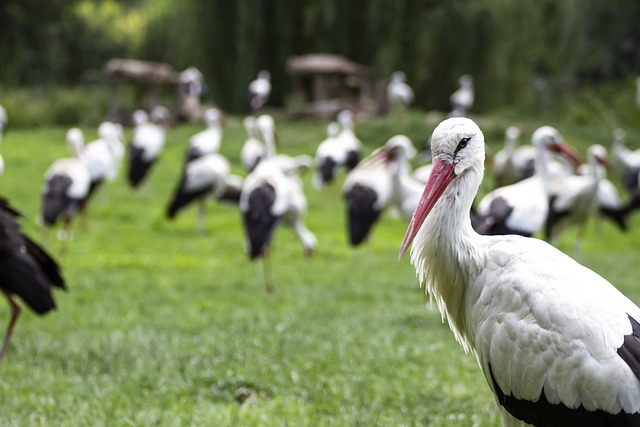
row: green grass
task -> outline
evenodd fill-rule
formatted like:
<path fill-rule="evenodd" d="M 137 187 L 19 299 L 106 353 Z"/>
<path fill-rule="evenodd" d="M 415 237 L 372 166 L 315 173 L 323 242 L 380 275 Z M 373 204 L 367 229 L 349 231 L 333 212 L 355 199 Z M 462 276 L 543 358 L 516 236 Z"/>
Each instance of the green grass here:
<path fill-rule="evenodd" d="M 122 176 L 105 186 L 91 203 L 89 229 L 85 232 L 76 227 L 67 253 L 62 262 L 70 291 L 55 293 L 59 309 L 42 319 L 25 310 L 16 330 L 10 351 L 0 366 L 0 425 L 7 426 L 410 426 L 499 426 L 499 418 L 492 396 L 472 355 L 465 355 L 435 309 L 427 309 L 409 260 L 394 260 L 407 224 L 385 216 L 377 227 L 370 247 L 353 252 L 346 244 L 344 209 L 338 184 L 319 193 L 311 188 L 309 175 L 304 177 L 309 203 L 308 224 L 320 241 L 314 259 L 304 260 L 300 244 L 288 228 L 277 231 L 272 259 L 277 292 L 270 296 L 264 290 L 259 269 L 244 254 L 239 212 L 231 206 L 209 205 L 206 234 L 196 235 L 195 208 L 182 213 L 174 223 L 164 219 L 163 213 L 178 176 L 187 137 L 200 127 L 183 125 L 170 132 L 162 159 L 141 191 L 130 191 Z M 63 128 L 41 128 L 33 130 L 11 130 L 1 145 L 7 171 L 0 181 L 0 193 L 28 215 L 23 228 L 39 238 L 42 230 L 36 224 L 44 171 L 54 159 L 68 155 Z M 590 233 L 584 248 L 583 262 L 614 282 L 637 302 L 640 294 L 636 279 L 640 218 L 636 217 L 627 236 L 605 224 L 599 237 Z M 398 119 L 370 120 L 357 129 L 369 151 L 395 133 L 405 132 L 420 144 L 430 136 L 422 114 L 417 113 Z M 325 132 L 325 123 L 277 119 L 281 153 L 312 153 Z M 588 143 L 607 141 L 612 130 L 605 126 L 573 126 L 554 123 L 582 153 Z M 233 162 L 235 172 L 242 172 L 237 160 L 244 137 L 240 118 L 227 119 L 222 150 Z M 478 118 L 493 148 L 500 146 L 506 118 Z M 564 237 L 560 247 L 571 252 L 571 236 Z M 0 304 L 2 320 L 8 317 L 8 306 Z M 95 137 L 95 129 L 85 129 L 86 138 Z M 537 123 L 522 121 L 527 132 Z M 60 243 L 51 241 L 50 248 L 56 254 Z"/>

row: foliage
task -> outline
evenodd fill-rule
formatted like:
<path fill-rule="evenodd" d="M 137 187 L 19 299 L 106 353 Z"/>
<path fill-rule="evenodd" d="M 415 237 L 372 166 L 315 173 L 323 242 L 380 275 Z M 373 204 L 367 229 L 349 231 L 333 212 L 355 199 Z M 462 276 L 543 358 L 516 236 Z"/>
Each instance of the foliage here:
<path fill-rule="evenodd" d="M 384 215 L 368 248 L 353 252 L 346 244 L 344 216 L 339 183 L 320 192 L 311 189 L 309 175 L 303 177 L 310 207 L 306 222 L 320 239 L 314 259 L 303 260 L 301 247 L 289 229 L 278 230 L 272 257 L 278 293 L 267 296 L 260 279 L 262 271 L 245 257 L 238 211 L 232 206 L 209 205 L 205 235 L 197 236 L 195 206 L 170 223 L 162 215 L 179 175 L 187 137 L 202 127 L 190 124 L 170 131 L 165 152 L 141 191 L 130 191 L 123 176 L 101 188 L 91 205 L 88 231 L 75 224 L 73 239 L 62 261 L 70 292 L 55 294 L 59 309 L 41 319 L 26 309 L 18 324 L 9 353 L 0 365 L 0 424 L 7 426 L 213 425 L 220 426 L 456 426 L 461 425 L 498 426 L 500 422 L 492 395 L 472 355 L 465 355 L 434 308 L 425 308 L 415 275 L 406 257 L 400 263 L 394 259 L 407 224 Z M 10 129 L 1 147 L 7 170 L 0 181 L 0 193 L 25 212 L 24 229 L 38 240 L 42 230 L 36 225 L 43 172 L 53 159 L 70 155 L 64 141 L 65 127 L 44 127 L 36 129 Z M 604 222 L 600 233 L 590 230 L 585 243 L 583 262 L 609 279 L 636 302 L 640 302 L 636 276 L 640 215 L 633 217 L 630 234 L 622 234 Z M 369 151 L 395 133 L 405 132 L 417 141 L 426 139 L 433 126 L 425 125 L 422 113 L 361 122 L 356 129 Z M 281 153 L 311 153 L 326 132 L 324 123 L 277 119 Z M 582 153 L 589 143 L 607 141 L 612 128 L 604 122 L 577 125 L 556 119 L 551 122 Z M 504 127 L 517 122 L 527 136 L 539 122 L 512 116 L 477 116 L 492 151 L 501 144 Z M 240 118 L 226 117 L 222 150 L 240 174 L 239 151 L 245 136 Z M 87 141 L 96 137 L 95 128 L 83 127 Z M 565 236 L 561 247 L 571 251 L 572 236 Z M 48 246 L 56 254 L 60 246 L 53 236 Z M 640 135 L 631 128 L 628 140 L 637 142 Z M 5 303 L 0 310 L 5 321 L 8 309 Z"/>

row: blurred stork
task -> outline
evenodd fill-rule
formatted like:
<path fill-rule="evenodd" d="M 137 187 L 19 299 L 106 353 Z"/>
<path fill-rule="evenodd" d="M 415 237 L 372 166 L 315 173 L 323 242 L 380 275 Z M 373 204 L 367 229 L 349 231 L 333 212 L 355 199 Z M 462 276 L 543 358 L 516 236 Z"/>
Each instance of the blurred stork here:
<path fill-rule="evenodd" d="M 337 120 L 342 127 L 342 129 L 336 138 L 340 140 L 340 143 L 346 151 L 346 157 L 345 164 L 348 171 L 353 169 L 359 163 L 362 147 L 362 143 L 355 133 L 354 130 L 355 125 L 353 112 L 349 110 L 343 110 L 337 115 Z"/>
<path fill-rule="evenodd" d="M 252 116 L 247 116 L 243 121 L 247 137 L 241 150 L 241 161 L 247 172 L 251 172 L 259 162 L 261 160 L 266 156 L 266 145 L 258 138 L 257 131 L 256 118 Z"/>
<path fill-rule="evenodd" d="M 600 276 L 543 241 L 519 236 L 481 236 L 474 231 L 468 214 L 484 175 L 485 144 L 482 132 L 474 122 L 466 118 L 450 118 L 438 125 L 433 134 L 433 156 L 434 170 L 402 243 L 399 256 L 403 254 L 412 242 L 411 261 L 426 291 L 432 295 L 457 340 L 467 352 L 473 352 L 500 409 L 503 426 L 520 426 L 524 423 L 539 426 L 585 426 L 640 425 L 640 308 Z"/>
<path fill-rule="evenodd" d="M 110 122 L 102 122 L 98 129 L 98 139 L 90 142 L 85 145 L 82 132 L 77 128 L 70 129 L 67 134 L 67 142 L 76 159 L 78 159 L 84 164 L 90 175 L 90 185 L 87 194 L 80 204 L 79 208 L 83 221 L 83 228 L 86 228 L 88 213 L 88 204 L 90 199 L 105 181 L 114 179 L 117 174 L 118 168 L 118 162 L 122 153 L 121 128 L 117 124 Z"/>
<path fill-rule="evenodd" d="M 545 237 L 553 243 L 557 243 L 560 235 L 567 228 L 574 225 L 579 227 L 574 249 L 576 255 L 580 255 L 582 243 L 588 222 L 598 211 L 600 204 L 600 189 L 606 176 L 605 168 L 611 167 L 609 161 L 606 150 L 602 145 L 594 144 L 589 147 L 587 154 L 589 168 L 581 175 L 573 175 L 560 180 L 550 187 L 549 196 L 549 211 L 545 226 Z M 622 230 L 626 229 L 622 207 L 617 210 L 605 209 L 604 211 Z"/>
<path fill-rule="evenodd" d="M 11 308 L 11 315 L 0 350 L 0 360 L 5 356 L 10 343 L 14 328 L 21 312 L 21 308 L 15 298 L 17 296 L 37 314 L 42 315 L 56 308 L 51 291 L 51 287 L 66 289 L 66 285 L 58 264 L 43 248 L 23 233 L 17 219 L 22 216 L 19 212 L 10 206 L 3 198 L 0 202 L 0 288 L 7 299 Z"/>
<path fill-rule="evenodd" d="M 318 146 L 316 150 L 315 160 L 316 166 L 316 171 L 313 182 L 316 188 L 320 188 L 324 185 L 333 182 L 337 167 L 346 163 L 347 152 L 342 142 L 338 137 L 340 130 L 340 124 L 333 122 L 327 126 L 327 137 Z"/>
<path fill-rule="evenodd" d="M 317 244 L 316 236 L 305 226 L 304 218 L 307 208 L 307 203 L 299 173 L 310 167 L 311 159 L 307 156 L 292 157 L 275 154 L 275 125 L 271 116 L 261 114 L 256 121 L 256 125 L 266 145 L 265 156 L 245 179 L 240 194 L 240 207 L 246 240 L 246 249 L 251 260 L 262 258 L 265 284 L 266 290 L 271 293 L 275 290 L 268 260 L 269 249 L 273 234 L 278 225 L 282 223 L 293 228 L 301 242 L 306 256 L 311 256 Z"/>
<path fill-rule="evenodd" d="M 511 185 L 495 189 L 484 197 L 479 203 L 477 212 L 483 221 L 475 223 L 476 229 L 480 234 L 518 234 L 529 237 L 538 231 L 544 226 L 549 210 L 549 195 L 550 179 L 548 173 L 548 166 L 552 151 L 559 152 L 578 164 L 578 156 L 564 143 L 560 134 L 554 127 L 544 126 L 537 129 L 532 136 L 532 141 L 536 151 L 536 162 L 534 175 L 528 178 Z"/>
<path fill-rule="evenodd" d="M 271 81 L 270 83 L 271 76 L 268 70 L 260 70 L 256 79 L 250 82 L 248 90 L 249 92 L 249 101 L 252 111 L 258 111 L 265 105 L 268 100 L 271 90 Z"/>
<path fill-rule="evenodd" d="M 625 188 L 632 194 L 640 187 L 639 184 L 638 176 L 640 172 L 640 149 L 636 150 L 631 150 L 625 146 L 625 142 L 626 132 L 622 129 L 614 129 L 612 143 L 611 143 L 613 155 L 618 165 L 622 170 L 623 182 Z"/>
<path fill-rule="evenodd" d="M 402 71 L 396 71 L 392 74 L 386 89 L 387 97 L 391 110 L 396 110 L 400 108 L 406 108 L 410 107 L 414 100 L 414 93 L 411 87 L 406 82 L 406 74 Z"/>
<path fill-rule="evenodd" d="M 186 158 L 186 162 L 188 162 L 199 157 L 218 152 L 222 136 L 221 118 L 221 114 L 219 110 L 215 108 L 208 108 L 203 115 L 203 119 L 207 127 L 206 129 L 191 136 L 188 143 Z"/>
<path fill-rule="evenodd" d="M 181 178 L 166 212 L 167 218 L 172 219 L 183 209 L 194 202 L 198 201 L 198 230 L 201 234 L 204 230 L 205 205 L 207 197 L 211 196 L 217 200 L 227 200 L 234 199 L 238 202 L 242 179 L 231 175 L 231 168 L 228 160 L 223 156 L 217 153 L 212 153 L 191 160 L 185 164 Z M 236 196 L 231 196 L 232 191 Z"/>
<path fill-rule="evenodd" d="M 140 185 L 147 176 L 151 168 L 159 158 L 164 146 L 167 130 L 170 126 L 171 120 L 171 116 L 169 111 L 166 107 L 158 106 L 151 111 L 151 121 L 142 122 L 137 124 L 134 130 L 129 149 L 128 181 L 131 187 L 136 188 Z"/>
<path fill-rule="evenodd" d="M 520 129 L 513 125 L 505 130 L 505 141 L 504 148 L 493 156 L 493 166 L 492 170 L 497 188 L 513 184 L 533 175 L 535 168 L 536 151 L 532 145 L 525 145 L 518 148 L 518 142 L 520 135 Z"/>
<path fill-rule="evenodd" d="M 451 117 L 465 116 L 474 104 L 475 92 L 472 75 L 464 74 L 458 78 L 459 88 L 451 95 L 450 100 L 452 106 L 452 110 L 449 115 Z"/>
<path fill-rule="evenodd" d="M 384 160 L 380 155 L 380 149 L 378 149 L 347 174 L 343 187 L 343 196 L 347 209 L 348 240 L 351 245 L 356 247 L 369 238 L 373 226 L 379 219 L 384 208 L 389 205 L 392 195 L 392 186 L 391 177 L 386 167 Z"/>

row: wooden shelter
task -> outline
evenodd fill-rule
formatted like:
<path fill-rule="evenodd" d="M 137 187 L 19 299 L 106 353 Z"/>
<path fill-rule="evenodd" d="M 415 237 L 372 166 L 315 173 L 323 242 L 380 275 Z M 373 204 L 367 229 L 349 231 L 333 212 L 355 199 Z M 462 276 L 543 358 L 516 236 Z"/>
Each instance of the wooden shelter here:
<path fill-rule="evenodd" d="M 118 97 L 119 87 L 122 84 L 131 84 L 144 91 L 147 98 L 145 108 L 149 110 L 158 105 L 159 101 L 160 89 L 164 86 L 177 86 L 180 82 L 180 74 L 174 70 L 171 64 L 130 59 L 119 59 L 115 58 L 108 61 L 105 65 L 103 70 L 105 78 L 109 87 L 109 117 L 113 120 L 118 120 L 120 113 L 120 105 Z M 177 89 L 173 92 L 177 93 Z"/>
<path fill-rule="evenodd" d="M 309 115 L 327 118 L 334 117 L 340 110 L 349 109 L 356 111 L 371 111 L 376 108 L 371 96 L 371 84 L 368 70 L 363 66 L 347 59 L 340 55 L 322 53 L 290 57 L 287 62 L 287 70 L 292 79 L 293 92 L 289 105 L 289 111 L 294 114 Z"/>

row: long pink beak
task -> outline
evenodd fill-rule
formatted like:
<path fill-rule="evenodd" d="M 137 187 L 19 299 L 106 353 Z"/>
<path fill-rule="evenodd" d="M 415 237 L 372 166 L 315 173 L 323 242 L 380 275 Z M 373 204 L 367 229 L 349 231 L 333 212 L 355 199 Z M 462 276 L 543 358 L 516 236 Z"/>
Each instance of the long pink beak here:
<path fill-rule="evenodd" d="M 552 150 L 560 153 L 572 162 L 574 166 L 577 166 L 584 162 L 582 160 L 580 157 L 570 146 L 563 142 L 560 142 L 551 146 Z"/>
<path fill-rule="evenodd" d="M 398 260 L 400 260 L 411 244 L 418 232 L 421 226 L 436 203 L 447 187 L 455 177 L 454 171 L 455 163 L 448 163 L 436 157 L 433 161 L 433 168 L 430 176 L 420 200 L 419 204 L 414 213 L 403 240 L 398 256 Z"/>

